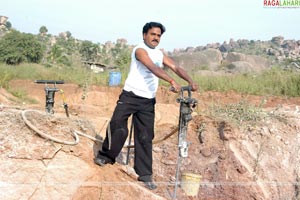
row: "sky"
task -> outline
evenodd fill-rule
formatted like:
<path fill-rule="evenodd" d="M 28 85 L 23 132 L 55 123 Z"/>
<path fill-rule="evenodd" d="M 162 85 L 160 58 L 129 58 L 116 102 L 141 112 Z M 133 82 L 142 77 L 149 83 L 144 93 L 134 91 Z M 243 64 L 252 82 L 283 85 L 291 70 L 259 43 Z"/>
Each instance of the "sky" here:
<path fill-rule="evenodd" d="M 103 44 L 108 41 L 115 42 L 120 38 L 125 38 L 131 46 L 142 42 L 142 28 L 145 23 L 152 21 L 160 22 L 166 27 L 166 31 L 163 35 L 159 47 L 169 51 L 180 48 L 203 46 L 207 44 L 229 42 L 230 39 L 266 40 L 270 40 L 275 36 L 282 36 L 286 39 L 291 39 L 300 40 L 300 28 L 299 24 L 300 16 L 300 7 L 296 8 L 265 8 L 262 0 L 182 0 L 153 0 L 149 1 L 141 0 L 1 0 L 0 5 L 0 16 L 7 16 L 13 27 L 19 31 L 29 33 L 38 34 L 41 26 L 46 26 L 50 34 L 57 35 L 61 32 L 70 31 L 73 37 L 82 40 L 87 40 L 97 43 Z"/>

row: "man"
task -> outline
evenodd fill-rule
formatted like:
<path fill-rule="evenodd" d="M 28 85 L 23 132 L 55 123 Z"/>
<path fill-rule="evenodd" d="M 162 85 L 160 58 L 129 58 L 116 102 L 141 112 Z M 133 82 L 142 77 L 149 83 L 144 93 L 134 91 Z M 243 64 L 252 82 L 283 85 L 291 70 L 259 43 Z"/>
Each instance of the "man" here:
<path fill-rule="evenodd" d="M 165 31 L 165 27 L 161 24 L 156 22 L 149 22 L 144 25 L 143 30 L 143 37 L 144 43 L 137 45 L 133 50 L 131 57 L 130 71 L 126 80 L 122 93 L 121 93 L 109 125 L 106 132 L 106 137 L 100 151 L 94 161 L 98 165 L 102 166 L 115 163 L 116 158 L 122 149 L 128 135 L 128 118 L 132 115 L 132 122 L 134 126 L 134 145 L 135 149 L 134 154 L 134 169 L 138 176 L 138 180 L 143 182 L 148 189 L 155 189 L 157 186 L 153 183 L 152 176 L 152 141 L 154 137 L 154 128 L 155 110 L 154 106 L 156 102 L 155 98 L 159 82 L 159 78 L 165 80 L 171 84 L 173 92 L 179 92 L 181 87 L 177 82 L 162 69 L 163 65 L 174 71 L 178 76 L 187 81 L 193 91 L 197 91 L 197 86 L 186 72 L 175 64 L 168 56 L 163 54 L 163 52 L 156 48 L 160 41 L 162 35 Z"/>

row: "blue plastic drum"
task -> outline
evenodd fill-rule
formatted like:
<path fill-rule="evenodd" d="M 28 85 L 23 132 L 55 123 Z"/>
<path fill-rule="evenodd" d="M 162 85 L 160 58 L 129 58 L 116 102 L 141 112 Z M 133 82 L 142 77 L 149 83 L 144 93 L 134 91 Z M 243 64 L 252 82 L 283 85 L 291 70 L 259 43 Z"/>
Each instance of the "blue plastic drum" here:
<path fill-rule="evenodd" d="M 113 71 L 109 73 L 109 86 L 116 86 L 120 85 L 121 81 L 121 72 L 115 72 Z"/>

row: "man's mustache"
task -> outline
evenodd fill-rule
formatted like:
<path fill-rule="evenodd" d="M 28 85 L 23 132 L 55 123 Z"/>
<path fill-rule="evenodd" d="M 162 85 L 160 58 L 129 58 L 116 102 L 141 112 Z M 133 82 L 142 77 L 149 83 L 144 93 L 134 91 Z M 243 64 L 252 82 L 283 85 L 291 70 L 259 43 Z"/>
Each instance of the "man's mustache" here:
<path fill-rule="evenodd" d="M 156 42 L 158 43 L 160 41 L 154 39 L 154 40 L 151 41 L 154 42 L 152 41 Z"/>

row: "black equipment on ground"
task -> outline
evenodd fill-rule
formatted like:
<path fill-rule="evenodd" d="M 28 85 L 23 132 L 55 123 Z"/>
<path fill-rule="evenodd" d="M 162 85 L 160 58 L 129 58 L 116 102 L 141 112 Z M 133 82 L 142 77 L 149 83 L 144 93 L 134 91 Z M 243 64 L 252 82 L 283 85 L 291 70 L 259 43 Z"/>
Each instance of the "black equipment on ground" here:
<path fill-rule="evenodd" d="M 126 161 L 125 164 L 128 165 L 129 163 L 129 157 L 131 148 L 135 148 L 131 146 L 132 135 L 133 131 L 133 121 L 132 121 L 130 126 L 130 130 L 129 139 L 127 147 L 128 148 L 127 151 Z"/>
<path fill-rule="evenodd" d="M 192 99 L 191 91 L 191 87 L 189 86 L 185 86 L 181 88 L 180 92 L 180 96 L 177 100 L 178 103 L 180 103 L 179 123 L 178 134 L 178 152 L 177 165 L 175 179 L 176 179 L 175 183 L 175 187 L 173 197 L 173 199 L 176 199 L 176 193 L 178 185 L 178 181 L 180 165 L 183 158 L 186 158 L 188 155 L 188 149 L 190 142 L 189 143 L 186 139 L 187 135 L 188 122 L 192 120 L 192 108 L 194 108 L 197 104 L 197 100 L 193 98 Z M 183 96 L 185 92 L 187 92 L 187 96 Z"/>
<path fill-rule="evenodd" d="M 45 89 L 44 87 L 45 92 L 46 102 L 45 108 L 47 113 L 52 114 L 54 114 L 54 109 L 53 111 L 54 104 L 55 100 L 54 102 L 55 92 L 61 91 L 59 92 L 61 93 L 63 100 L 63 104 L 66 114 L 67 117 L 69 117 L 68 106 L 66 102 L 65 103 L 65 98 L 63 90 L 57 88 L 56 85 L 57 84 L 64 84 L 64 81 L 62 80 L 36 80 L 35 83 L 41 84 L 45 84 Z M 54 84 L 54 87 L 49 87 L 48 84 Z"/>
<path fill-rule="evenodd" d="M 62 80 L 36 80 L 35 83 L 42 84 L 64 84 L 64 81 Z"/>

